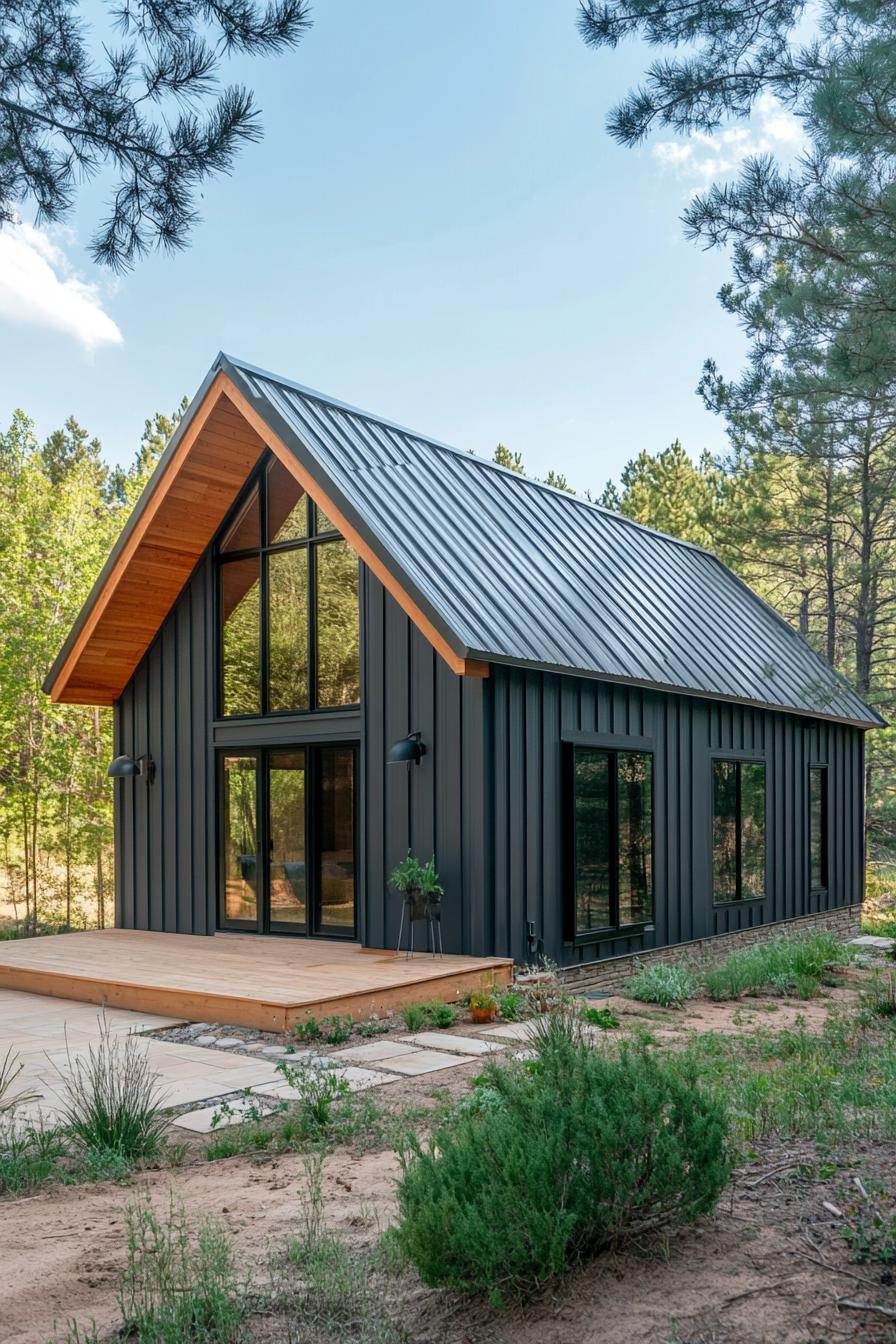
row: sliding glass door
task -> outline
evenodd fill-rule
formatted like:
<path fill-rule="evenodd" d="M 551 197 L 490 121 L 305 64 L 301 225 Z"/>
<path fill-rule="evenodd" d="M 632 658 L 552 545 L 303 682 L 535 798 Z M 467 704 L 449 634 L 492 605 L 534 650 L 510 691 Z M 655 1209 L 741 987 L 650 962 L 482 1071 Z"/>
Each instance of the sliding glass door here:
<path fill-rule="evenodd" d="M 354 938 L 356 930 L 356 749 L 353 745 L 317 746 L 248 750 L 219 755 L 220 927 L 266 933 L 319 934 L 331 937 Z"/>

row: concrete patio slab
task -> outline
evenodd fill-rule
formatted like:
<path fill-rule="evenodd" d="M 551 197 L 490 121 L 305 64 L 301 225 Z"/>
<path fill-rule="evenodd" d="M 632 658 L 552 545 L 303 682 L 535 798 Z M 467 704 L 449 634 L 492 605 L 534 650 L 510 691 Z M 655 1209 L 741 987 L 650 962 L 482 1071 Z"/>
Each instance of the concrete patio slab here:
<path fill-rule="evenodd" d="M 415 1050 L 407 1055 L 397 1056 L 383 1061 L 381 1067 L 395 1073 L 410 1077 L 460 1066 L 468 1062 L 470 1058 L 432 1050 Z"/>
<path fill-rule="evenodd" d="M 422 1032 L 401 1039 L 403 1041 L 422 1048 L 446 1051 L 471 1056 L 493 1053 L 502 1049 L 502 1045 L 498 1042 L 459 1035 L 450 1035 L 443 1032 Z"/>
<path fill-rule="evenodd" d="M 375 1041 L 334 1052 L 332 1057 L 341 1060 L 349 1060 L 365 1063 L 371 1063 L 385 1060 L 410 1053 L 414 1053 L 414 1046 L 395 1041 Z"/>

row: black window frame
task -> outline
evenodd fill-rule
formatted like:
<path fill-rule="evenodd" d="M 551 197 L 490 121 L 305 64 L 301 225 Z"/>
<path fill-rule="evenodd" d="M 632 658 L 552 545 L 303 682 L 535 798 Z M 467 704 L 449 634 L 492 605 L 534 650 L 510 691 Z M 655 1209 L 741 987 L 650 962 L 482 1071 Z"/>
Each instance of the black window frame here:
<path fill-rule="evenodd" d="M 807 883 L 810 893 L 814 895 L 826 894 L 829 889 L 831 865 L 830 860 L 830 842 L 831 838 L 830 815 L 830 784 L 829 767 L 827 762 L 813 761 L 808 765 L 806 790 L 807 806 L 807 838 L 806 842 L 807 862 Z M 817 771 L 822 781 L 820 824 L 821 882 L 815 885 L 812 880 L 812 773 Z"/>
<path fill-rule="evenodd" d="M 710 753 L 709 807 L 710 837 L 709 841 L 710 883 L 713 908 L 740 907 L 760 904 L 768 898 L 769 884 L 769 873 L 768 818 L 769 814 L 768 763 L 765 754 L 721 750 Z M 736 765 L 736 798 L 735 805 L 736 827 L 736 896 L 729 899 L 717 899 L 715 888 L 715 861 L 713 837 L 715 821 L 715 767 L 717 763 L 728 763 Z M 761 896 L 743 897 L 742 837 L 741 765 L 762 765 L 764 772 L 764 807 L 763 830 L 764 870 L 763 892 Z"/>
<path fill-rule="evenodd" d="M 217 932 L 259 934 L 272 937 L 301 937 L 352 942 L 358 940 L 360 919 L 360 744 L 357 739 L 327 738 L 264 745 L 219 747 L 215 749 L 216 803 L 215 839 L 217 904 Z M 306 898 L 306 920 L 304 928 L 285 927 L 271 921 L 269 903 L 270 875 L 270 808 L 269 785 L 270 757 L 285 751 L 304 752 L 306 777 L 304 817 L 307 879 Z M 352 825 L 354 845 L 353 880 L 354 922 L 350 930 L 321 920 L 322 856 L 319 829 L 322 777 L 320 753 L 327 749 L 348 750 L 352 752 Z M 226 868 L 223 805 L 224 760 L 228 755 L 254 759 L 257 886 L 256 920 L 230 919 L 226 913 L 225 872 Z"/>
<path fill-rule="evenodd" d="M 565 860 L 564 867 L 564 941 L 574 946 L 582 946 L 623 937 L 639 935 L 654 930 L 656 890 L 656 830 L 655 749 L 651 739 L 584 734 L 571 734 L 563 738 L 563 840 Z M 586 930 L 576 929 L 576 810 L 575 806 L 576 756 L 581 750 L 607 755 L 611 760 L 608 820 L 610 835 L 609 870 L 611 923 Z M 619 921 L 619 835 L 618 755 L 644 755 L 650 762 L 650 918 L 622 925 Z"/>
<path fill-rule="evenodd" d="M 214 572 L 215 678 L 214 698 L 215 720 L 227 723 L 274 718 L 318 716 L 360 710 L 360 689 L 358 701 L 347 704 L 321 706 L 317 704 L 318 680 L 317 554 L 318 546 L 346 540 L 335 526 L 323 531 L 317 531 L 318 514 L 325 516 L 325 510 L 305 491 L 303 497 L 306 514 L 306 533 L 304 537 L 268 543 L 267 468 L 276 459 L 272 453 L 265 453 L 247 481 L 211 544 Z M 269 557 L 275 553 L 303 550 L 307 552 L 307 618 L 308 708 L 271 709 L 269 679 Z M 224 684 L 222 602 L 222 571 L 228 563 L 257 557 L 259 564 L 259 709 L 242 714 L 224 714 Z M 221 542 L 256 487 L 259 501 L 259 545 L 222 553 Z M 359 574 L 358 609 L 359 675 L 360 681 L 361 602 L 360 565 L 358 560 Z"/>

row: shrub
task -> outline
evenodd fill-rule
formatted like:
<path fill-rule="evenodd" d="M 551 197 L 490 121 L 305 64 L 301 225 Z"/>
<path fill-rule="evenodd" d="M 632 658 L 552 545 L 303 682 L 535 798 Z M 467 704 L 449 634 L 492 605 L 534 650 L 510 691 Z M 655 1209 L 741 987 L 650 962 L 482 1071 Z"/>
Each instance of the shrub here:
<path fill-rule="evenodd" d="M 63 1135 L 57 1129 L 47 1128 L 41 1122 L 25 1124 L 18 1122 L 15 1117 L 7 1116 L 0 1121 L 0 1194 L 19 1195 L 63 1174 L 68 1153 L 68 1147 Z"/>
<path fill-rule="evenodd" d="M 611 1030 L 620 1026 L 620 1020 L 609 1008 L 596 1008 L 592 1006 L 584 1006 L 580 1012 L 581 1021 L 587 1025 L 605 1030 Z"/>
<path fill-rule="evenodd" d="M 350 1015 L 343 1016 L 337 1015 L 331 1015 L 322 1019 L 321 1026 L 327 1044 L 342 1044 L 350 1038 L 353 1026 L 353 1021 Z"/>
<path fill-rule="evenodd" d="M 507 1022 L 516 1022 L 522 1020 L 525 1014 L 525 1001 L 522 994 L 517 990 L 510 988 L 498 994 L 498 1011 L 502 1019 Z"/>
<path fill-rule="evenodd" d="M 295 1092 L 301 1118 L 310 1130 L 322 1130 L 328 1128 L 331 1122 L 334 1103 L 350 1095 L 350 1087 L 345 1078 L 330 1066 L 318 1061 L 292 1065 L 281 1059 L 276 1066 L 286 1082 Z"/>
<path fill-rule="evenodd" d="M 697 984 L 694 977 L 684 966 L 658 963 L 640 967 L 625 987 L 625 991 L 631 998 L 665 1007 L 679 1007 L 696 993 Z"/>
<path fill-rule="evenodd" d="M 150 1068 L 143 1044 L 136 1036 L 113 1033 L 103 1017 L 99 1041 L 89 1046 L 86 1055 L 75 1057 L 67 1047 L 67 1069 L 59 1071 L 62 1084 L 61 1124 L 79 1147 L 94 1154 L 111 1154 L 127 1161 L 155 1156 L 162 1144 L 166 1121 L 162 1108 L 164 1099 L 157 1078 Z"/>
<path fill-rule="evenodd" d="M 864 1009 L 876 1016 L 887 1018 L 896 1016 L 896 975 L 890 973 L 883 976 L 876 976 L 867 986 L 863 992 L 861 1000 Z"/>
<path fill-rule="evenodd" d="M 148 1201 L 132 1204 L 126 1211 L 127 1261 L 117 1297 L 122 1318 L 121 1337 L 139 1344 L 232 1344 L 242 1338 L 247 1306 L 237 1278 L 234 1254 L 226 1229 L 211 1220 L 200 1223 L 193 1238 L 190 1234 L 183 1209 L 172 1202 L 164 1223 Z"/>
<path fill-rule="evenodd" d="M 712 1210 L 729 1176 L 724 1107 L 699 1090 L 696 1072 L 670 1067 L 643 1047 L 621 1046 L 617 1054 L 595 1049 L 577 1039 L 569 1020 L 557 1014 L 535 1037 L 536 1060 L 517 1067 L 487 1063 L 481 1084 L 489 1106 L 455 1110 L 426 1145 L 412 1138 L 402 1155 L 397 1240 L 426 1283 L 468 1292 L 487 1291 L 495 1305 L 510 1297 L 524 1297 L 583 1258 L 646 1233 L 696 1219 Z"/>
<path fill-rule="evenodd" d="M 446 1029 L 454 1025 L 458 1017 L 458 1012 L 454 1005 L 439 1001 L 434 1001 L 426 1004 L 410 1005 L 401 1012 L 408 1031 L 413 1033 L 427 1028 Z"/>
<path fill-rule="evenodd" d="M 833 934 L 823 932 L 799 937 L 780 936 L 762 945 L 732 952 L 721 965 L 704 972 L 703 985 L 709 997 L 718 1000 L 736 999 L 745 993 L 755 995 L 768 987 L 806 1000 L 814 996 L 830 968 L 844 966 L 851 960 L 851 952 Z"/>

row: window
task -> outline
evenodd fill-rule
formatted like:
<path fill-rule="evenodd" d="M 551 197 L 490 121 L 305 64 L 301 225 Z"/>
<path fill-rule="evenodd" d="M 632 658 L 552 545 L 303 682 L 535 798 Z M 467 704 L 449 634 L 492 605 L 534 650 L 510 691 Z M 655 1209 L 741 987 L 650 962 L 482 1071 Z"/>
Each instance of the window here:
<path fill-rule="evenodd" d="M 809 852 L 810 888 L 815 891 L 827 889 L 828 883 L 828 775 L 826 766 L 812 766 L 809 770 Z"/>
<path fill-rule="evenodd" d="M 766 768 L 763 762 L 715 759 L 712 766 L 713 782 L 713 896 L 716 903 L 761 899 L 765 893 L 766 850 L 765 843 L 765 816 Z"/>
<path fill-rule="evenodd" d="M 651 922 L 653 907 L 652 866 L 652 755 L 643 752 L 611 751 L 575 746 L 571 752 L 572 793 L 571 804 L 572 905 L 571 932 L 580 939 L 591 933 Z"/>
<path fill-rule="evenodd" d="M 275 458 L 266 462 L 222 529 L 217 545 L 220 672 L 219 711 L 225 717 L 309 711 L 358 705 L 360 698 L 359 612 L 359 569 L 357 557 L 323 512 L 311 502 L 290 472 Z"/>

